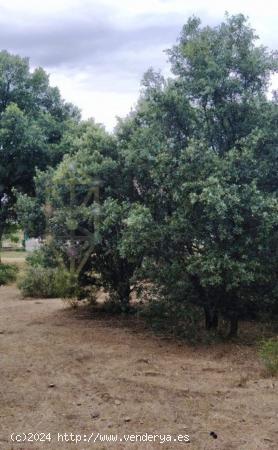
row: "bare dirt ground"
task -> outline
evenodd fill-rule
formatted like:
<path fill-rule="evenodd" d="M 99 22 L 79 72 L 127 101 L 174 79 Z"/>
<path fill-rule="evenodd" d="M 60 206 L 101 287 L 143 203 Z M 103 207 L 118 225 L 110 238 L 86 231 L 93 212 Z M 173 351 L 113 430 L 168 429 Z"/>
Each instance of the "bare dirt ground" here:
<path fill-rule="evenodd" d="M 221 344 L 211 347 L 200 346 L 194 347 L 160 338 L 133 322 L 99 316 L 90 318 L 82 310 L 77 312 L 67 309 L 61 300 L 22 300 L 16 287 L 0 287 L 0 446 L 1 450 L 72 449 L 164 449 L 187 448 L 191 450 L 263 450 L 276 449 L 278 440 L 277 380 L 264 378 L 254 347 L 231 344 Z M 190 444 L 172 442 L 125 442 L 124 435 L 147 434 L 171 435 L 173 439 L 180 435 L 190 435 Z M 41 442 L 13 443 L 10 438 L 11 433 L 20 434 L 25 432 L 30 440 L 37 437 L 27 433 L 45 433 L 52 441 Z M 118 442 L 101 442 L 98 437 L 96 442 L 84 442 L 92 433 L 106 435 L 118 435 Z M 58 442 L 58 434 L 73 433 L 82 436 L 82 443 Z M 216 440 L 209 434 L 212 430 L 218 435 Z"/>

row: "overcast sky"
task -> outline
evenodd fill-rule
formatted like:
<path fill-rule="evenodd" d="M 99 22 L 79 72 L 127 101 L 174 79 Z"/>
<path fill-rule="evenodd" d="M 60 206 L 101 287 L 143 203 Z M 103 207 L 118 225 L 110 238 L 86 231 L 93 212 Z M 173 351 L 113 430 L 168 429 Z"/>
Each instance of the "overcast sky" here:
<path fill-rule="evenodd" d="M 51 84 L 59 87 L 64 98 L 80 107 L 84 118 L 93 117 L 111 130 L 115 124 L 115 116 L 125 116 L 137 99 L 143 73 L 151 66 L 168 72 L 166 56 L 163 50 L 170 47 L 174 44 L 182 26 L 192 14 L 201 17 L 203 24 L 215 25 L 221 21 L 226 10 L 231 14 L 241 12 L 249 16 L 250 23 L 257 31 L 263 44 L 277 49 L 277 37 L 278 1 L 271 0 L 151 0 L 0 0 L 0 47 L 14 53 L 30 57 L 31 67 L 42 65 L 50 75 Z M 277 79 L 274 86 L 278 86 Z"/>

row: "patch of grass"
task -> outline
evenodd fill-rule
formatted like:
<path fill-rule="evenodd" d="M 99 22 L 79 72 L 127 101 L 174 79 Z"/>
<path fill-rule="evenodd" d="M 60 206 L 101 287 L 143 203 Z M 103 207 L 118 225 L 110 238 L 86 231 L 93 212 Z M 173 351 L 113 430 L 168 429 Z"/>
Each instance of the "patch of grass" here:
<path fill-rule="evenodd" d="M 29 253 L 24 250 L 13 250 L 7 251 L 9 250 L 3 250 L 5 251 L 1 251 L 1 257 L 2 259 L 17 258 L 25 258 L 28 254 Z"/>
<path fill-rule="evenodd" d="M 273 339 L 264 340 L 260 345 L 259 350 L 259 354 L 263 362 L 266 369 L 268 375 L 273 376 L 277 375 L 278 373 L 278 338 L 271 338 Z"/>

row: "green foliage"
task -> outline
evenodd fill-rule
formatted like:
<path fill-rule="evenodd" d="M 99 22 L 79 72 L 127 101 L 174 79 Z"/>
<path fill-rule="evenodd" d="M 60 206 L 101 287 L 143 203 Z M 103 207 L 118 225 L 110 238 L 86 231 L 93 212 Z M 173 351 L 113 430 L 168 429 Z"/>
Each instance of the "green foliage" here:
<path fill-rule="evenodd" d="M 28 266 L 25 272 L 19 277 L 18 286 L 24 297 L 45 298 L 55 298 L 59 297 L 66 298 L 76 297 L 76 288 L 75 284 L 71 278 L 70 274 L 66 271 L 61 270 L 61 268 L 48 268 L 38 265 Z"/>
<path fill-rule="evenodd" d="M 267 93 L 271 74 L 277 71 L 277 54 L 256 45 L 257 38 L 244 16 L 226 16 L 224 22 L 215 27 L 202 27 L 199 19 L 191 17 L 185 25 L 177 43 L 168 53 L 174 77 L 167 79 L 150 69 L 144 76 L 141 93 L 136 109 L 124 120 L 120 120 L 113 137 L 92 121 L 70 124 L 60 140 L 55 138 L 55 120 L 45 119 L 53 133 L 52 151 L 57 143 L 59 156 L 68 147 L 69 153 L 57 167 L 37 172 L 35 179 L 35 199 L 22 195 L 18 197 L 18 210 L 24 227 L 34 234 L 42 229 L 47 230 L 61 265 L 76 275 L 79 284 L 101 286 L 109 293 L 113 307 L 128 310 L 132 290 L 141 284 L 151 285 L 161 295 L 148 298 L 150 317 L 163 317 L 163 323 L 187 329 L 197 327 L 194 314 L 201 309 L 205 312 L 207 329 L 217 328 L 219 315 L 231 323 L 230 335 L 236 335 L 238 320 L 253 317 L 263 312 L 277 311 L 278 291 L 276 268 L 278 264 L 278 223 L 277 94 L 270 98 Z M 17 143 L 32 152 L 34 139 L 45 149 L 45 140 L 40 139 L 38 128 L 18 105 L 11 103 L 5 111 L 3 137 L 10 144 L 11 129 L 19 138 Z"/>
<path fill-rule="evenodd" d="M 135 309 L 131 307 L 127 301 L 124 302 L 116 293 L 110 291 L 110 295 L 109 296 L 104 302 L 101 307 L 102 311 L 103 311 L 111 315 L 126 314 L 126 313 L 131 314 L 133 311 L 135 314 Z"/>
<path fill-rule="evenodd" d="M 277 70 L 277 54 L 255 44 L 258 39 L 243 14 L 232 16 L 226 15 L 226 21 L 213 28 L 208 26 L 202 28 L 200 20 L 194 17 L 190 19 L 184 26 L 177 45 L 168 51 L 173 71 L 183 85 L 184 93 L 199 106 L 200 133 L 216 151 L 222 153 L 232 148 L 236 141 L 248 135 L 257 124 L 257 119 L 260 114 L 260 105 L 265 95 L 271 74 Z"/>
<path fill-rule="evenodd" d="M 139 310 L 139 315 L 145 319 L 146 321 L 156 332 L 178 337 L 183 338 L 192 342 L 196 342 L 200 336 L 200 331 L 203 315 L 201 309 L 185 302 L 179 302 L 178 299 L 168 298 L 164 296 L 160 289 L 158 289 L 153 286 L 146 288 L 148 289 L 143 289 L 142 304 Z"/>
<path fill-rule="evenodd" d="M 100 278 L 98 282 L 109 292 L 112 302 L 120 304 L 120 308 L 127 309 L 129 304 L 131 289 L 131 280 L 136 267 L 138 263 L 138 259 L 132 261 L 123 256 L 120 250 L 123 232 L 126 226 L 126 222 L 130 207 L 126 202 L 121 202 L 111 199 L 107 199 L 101 206 L 98 230 L 98 235 L 99 239 L 94 248 L 94 250 L 88 263 L 91 264 L 95 271 L 100 274 Z"/>
<path fill-rule="evenodd" d="M 27 268 L 18 281 L 18 285 L 24 296 L 48 298 L 59 297 L 69 300 L 75 301 L 80 299 L 87 295 L 80 287 L 75 273 L 69 271 L 63 261 L 61 261 L 61 255 L 52 241 L 44 243 L 42 247 L 26 257 Z"/>
<path fill-rule="evenodd" d="M 34 197 L 31 197 L 26 194 L 20 194 L 20 192 L 17 196 L 16 204 L 17 218 L 22 228 L 29 238 L 40 236 L 44 232 L 45 228 L 45 216 L 42 209 L 38 198 Z"/>
<path fill-rule="evenodd" d="M 57 268 L 59 264 L 59 262 L 57 259 L 57 254 L 55 250 L 51 244 L 49 243 L 44 243 L 41 247 L 40 249 L 36 250 L 29 254 L 26 258 L 26 263 L 30 266 L 34 267 Z"/>
<path fill-rule="evenodd" d="M 17 272 L 18 271 L 17 267 L 13 265 L 0 263 L 0 286 L 3 285 L 13 282 L 16 280 Z"/>
<path fill-rule="evenodd" d="M 18 197 L 18 214 L 24 227 L 32 232 L 35 228 L 39 229 L 43 221 L 39 219 L 44 212 L 44 226 L 52 239 L 52 246 L 55 250 L 57 262 L 76 275 L 80 284 L 85 286 L 92 283 L 100 284 L 109 291 L 114 300 L 128 304 L 130 292 L 130 281 L 134 268 L 134 264 L 121 256 L 119 246 L 120 237 L 130 206 L 124 199 L 131 183 L 123 171 L 120 156 L 115 147 L 115 140 L 92 122 L 84 123 L 82 129 L 73 144 L 80 149 L 72 155 L 67 155 L 55 170 L 50 169 L 46 172 L 38 172 L 35 179 L 36 185 L 36 198 L 32 198 L 22 195 Z"/>
<path fill-rule="evenodd" d="M 243 16 L 226 17 L 225 22 L 216 27 L 202 27 L 198 18 L 190 19 L 183 29 L 178 44 L 168 53 L 176 79 L 166 81 L 159 75 L 149 71 L 144 80 L 144 86 L 137 110 L 118 126 L 118 134 L 127 165 L 132 172 L 135 189 L 135 200 L 142 205 L 140 210 L 131 208 L 120 246 L 122 255 L 131 261 L 136 257 L 142 256 L 142 265 L 137 274 L 150 280 L 162 289 L 166 298 L 174 304 L 177 298 L 181 309 L 186 305 L 201 305 L 206 312 L 208 328 L 212 324 L 210 317 L 220 314 L 231 321 L 231 334 L 236 334 L 238 318 L 251 318 L 260 311 L 277 306 L 277 277 L 274 272 L 277 265 L 277 206 L 277 128 L 273 125 L 277 117 L 277 99 L 268 100 L 266 95 L 270 74 L 277 70 L 277 56 L 264 48 L 255 46 L 256 37 Z"/>
<path fill-rule="evenodd" d="M 17 192 L 34 194 L 34 178 L 36 167 L 44 171 L 49 165 L 54 167 L 61 159 L 66 150 L 61 143 L 65 134 L 73 130 L 80 117 L 78 110 L 71 105 L 66 103 L 62 100 L 58 89 L 50 87 L 48 76 L 41 68 L 30 71 L 28 59 L 10 54 L 6 51 L 0 51 L 0 158 L 1 162 L 0 171 L 0 240 L 8 225 L 16 220 L 15 204 Z"/>
<path fill-rule="evenodd" d="M 278 372 L 278 339 L 276 338 L 272 338 L 274 339 L 269 339 L 262 342 L 259 348 L 259 354 L 266 368 L 268 373 L 272 376 L 276 375 Z"/>
<path fill-rule="evenodd" d="M 16 244 L 19 243 L 20 239 L 19 235 L 21 230 L 20 229 L 17 223 L 10 223 L 8 227 L 6 227 L 5 234 L 3 235 L 3 239 L 11 241 L 11 242 Z"/>

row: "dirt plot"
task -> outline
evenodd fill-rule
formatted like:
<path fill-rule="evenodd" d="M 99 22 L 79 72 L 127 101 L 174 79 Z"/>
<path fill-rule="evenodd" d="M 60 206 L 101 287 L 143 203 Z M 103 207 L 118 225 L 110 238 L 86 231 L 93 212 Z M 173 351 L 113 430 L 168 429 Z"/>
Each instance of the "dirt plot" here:
<path fill-rule="evenodd" d="M 4 450 L 67 449 L 164 449 L 187 448 L 191 450 L 261 450 L 276 449 L 278 440 L 277 380 L 263 378 L 260 365 L 254 347 L 231 344 L 223 344 L 212 347 L 194 347 L 160 338 L 136 325 L 136 320 L 126 321 L 96 317 L 90 319 L 81 311 L 77 313 L 67 309 L 61 300 L 23 300 L 15 287 L 0 287 L 0 373 L 1 379 L 0 416 L 0 448 Z M 130 434 L 142 435 L 147 433 L 173 436 L 189 434 L 191 443 L 164 442 L 125 442 L 123 436 Z M 84 442 L 74 443 L 57 441 L 58 434 L 71 433 L 88 436 L 93 432 L 102 435 L 117 435 L 123 442 Z M 52 442 L 11 443 L 10 433 L 24 433 L 44 433 L 52 438 Z M 218 437 L 209 436 L 212 430 Z"/>

